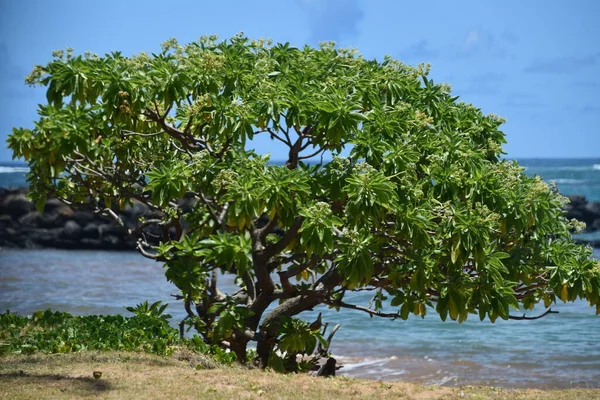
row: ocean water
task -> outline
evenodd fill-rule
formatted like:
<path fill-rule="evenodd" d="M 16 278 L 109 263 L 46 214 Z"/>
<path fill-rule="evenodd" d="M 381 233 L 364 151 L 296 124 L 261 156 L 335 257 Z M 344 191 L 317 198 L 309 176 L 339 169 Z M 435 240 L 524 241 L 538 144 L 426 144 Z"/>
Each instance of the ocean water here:
<path fill-rule="evenodd" d="M 343 367 L 339 372 L 343 375 L 388 380 L 403 380 L 442 385 L 480 384 L 507 387 L 600 387 L 600 318 L 583 300 L 551 307 L 560 312 L 535 321 L 480 321 L 474 316 L 462 324 L 451 321 L 444 322 L 433 312 L 424 318 L 412 317 L 407 321 L 370 318 L 364 313 L 348 310 L 337 312 L 321 307 L 302 315 L 308 320 L 314 319 L 319 311 L 330 325 L 342 324 L 332 343 L 332 350 Z M 165 280 L 162 264 L 148 260 L 133 252 L 72 251 L 49 249 L 26 250 L 14 249 L 0 249 L 0 312 L 8 309 L 25 315 L 39 309 L 51 308 L 76 314 L 101 314 L 126 313 L 123 307 L 136 304 L 145 300 L 153 301 L 160 300 L 171 304 L 168 310 L 175 323 L 184 316 L 183 306 L 171 296 L 177 289 Z M 548 180 L 554 180 L 563 194 L 584 194 L 589 200 L 600 201 L 600 159 L 587 160 L 520 160 L 530 174 L 537 174 Z M 26 165 L 0 164 L 0 187 L 25 185 Z M 347 301 L 366 306 L 370 299 L 368 293 L 356 293 Z M 223 290 L 232 290 L 232 277 L 221 276 L 220 285 Z M 594 255 L 600 259 L 600 250 L 596 249 Z M 543 310 L 533 310 L 532 316 Z"/>
<path fill-rule="evenodd" d="M 526 173 L 530 175 L 538 175 L 548 182 L 553 181 L 557 186 L 562 194 L 567 195 L 583 195 L 590 201 L 600 201 L 600 158 L 594 159 L 522 159 L 518 160 L 520 165 L 526 167 Z"/>
<path fill-rule="evenodd" d="M 567 195 L 584 195 L 590 201 L 600 201 L 600 158 L 594 158 L 592 159 L 522 159 L 518 160 L 520 165 L 526 167 L 526 173 L 530 175 L 538 175 L 548 182 L 552 181 L 556 183 L 561 193 Z M 29 170 L 27 164 L 15 162 L 0 162 L 0 187 L 27 187 L 26 174 Z"/>
<path fill-rule="evenodd" d="M 9 188 L 27 187 L 26 175 L 29 170 L 29 166 L 25 163 L 11 162 L 0 162 L 0 187 Z"/>

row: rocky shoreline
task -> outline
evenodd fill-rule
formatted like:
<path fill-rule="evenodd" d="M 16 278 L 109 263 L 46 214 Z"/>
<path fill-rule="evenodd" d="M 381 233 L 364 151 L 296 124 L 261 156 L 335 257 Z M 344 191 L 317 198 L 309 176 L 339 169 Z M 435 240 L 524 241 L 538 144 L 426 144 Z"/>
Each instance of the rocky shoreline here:
<path fill-rule="evenodd" d="M 135 249 L 135 243 L 111 218 L 90 212 L 75 210 L 56 199 L 51 198 L 47 201 L 43 213 L 39 213 L 32 202 L 26 197 L 27 188 L 11 189 L 0 188 L 0 247 L 15 248 L 37 248 L 44 247 L 68 249 L 129 250 Z M 600 203 L 587 201 L 584 196 L 569 196 L 571 202 L 565 208 L 568 219 L 575 218 L 586 223 L 587 227 L 586 232 L 600 231 Z M 143 204 L 138 203 L 117 212 L 127 226 L 135 226 L 139 216 L 149 216 L 149 208 Z M 594 247 L 600 248 L 600 240 L 584 242 Z"/>
<path fill-rule="evenodd" d="M 52 198 L 47 201 L 43 213 L 39 213 L 32 202 L 26 196 L 27 188 L 11 190 L 0 188 L 0 247 L 17 248 L 36 248 L 45 247 L 67 249 L 129 250 L 135 249 L 135 243 L 111 218 L 90 212 L 75 210 L 56 199 Z M 137 204 L 119 212 L 120 217 L 126 222 L 133 226 L 138 217 L 148 212 L 148 208 L 142 204 Z"/>

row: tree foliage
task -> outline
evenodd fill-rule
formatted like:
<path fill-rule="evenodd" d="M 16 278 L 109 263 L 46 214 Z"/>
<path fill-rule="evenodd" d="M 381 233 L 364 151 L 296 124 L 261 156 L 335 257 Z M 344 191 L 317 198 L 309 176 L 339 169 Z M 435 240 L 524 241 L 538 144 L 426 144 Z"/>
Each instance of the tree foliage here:
<path fill-rule="evenodd" d="M 426 65 L 411 67 L 386 56 L 383 62 L 363 58 L 353 50 L 339 49 L 329 42 L 315 48 L 248 40 L 240 35 L 219 43 L 213 36 L 183 46 L 170 39 L 159 54 L 126 56 L 117 52 L 101 56 L 58 51 L 47 65 L 35 67 L 27 82 L 47 87 L 47 104 L 38 106 L 39 119 L 32 129 L 15 129 L 8 142 L 15 155 L 30 161 L 31 195 L 41 209 L 48 192 L 75 205 L 92 203 L 138 239 L 137 248 L 145 256 L 165 263 L 166 277 L 180 289 L 189 318 L 205 342 L 231 349 L 243 361 L 248 342 L 257 341 L 257 360 L 265 367 L 275 350 L 309 353 L 322 338 L 319 332 L 295 320 L 295 316 L 318 305 L 359 310 L 373 316 L 402 318 L 434 311 L 442 318 L 463 321 L 471 314 L 492 320 L 510 318 L 510 309 L 530 309 L 540 301 L 547 307 L 557 300 L 570 301 L 584 297 L 600 313 L 600 270 L 589 248 L 574 244 L 569 233 L 578 224 L 566 220 L 562 208 L 566 200 L 538 177 L 527 177 L 517 163 L 502 159 L 502 119 L 458 100 L 447 86 L 432 82 Z M 126 226 L 112 210 L 135 202 L 145 203 L 152 212 L 136 226 Z M 287 161 L 279 166 L 253 149 L 253 137 L 264 135 L 286 147 L 286 153 L 272 156 Z M 374 296 L 370 306 L 347 303 L 345 293 L 372 288 Z M 217 281 L 224 272 L 234 274 L 240 291 L 222 294 Z M 151 231 L 162 233 L 153 243 Z M 190 199 L 183 208 L 179 198 Z"/>

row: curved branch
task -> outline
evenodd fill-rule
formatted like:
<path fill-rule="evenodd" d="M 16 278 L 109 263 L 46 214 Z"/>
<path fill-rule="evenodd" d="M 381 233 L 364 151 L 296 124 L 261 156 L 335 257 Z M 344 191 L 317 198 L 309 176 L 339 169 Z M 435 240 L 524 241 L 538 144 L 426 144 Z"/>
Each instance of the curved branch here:
<path fill-rule="evenodd" d="M 283 143 L 287 146 L 290 147 L 292 146 L 291 142 L 282 138 L 273 131 L 272 129 L 268 128 L 265 130 L 271 135 L 269 136 L 273 139 L 276 139 Z M 259 131 L 259 133 L 261 132 L 265 132 L 263 131 Z"/>
<path fill-rule="evenodd" d="M 180 141 L 183 146 L 188 150 L 195 150 L 193 151 L 208 149 L 205 142 L 201 140 L 194 138 L 191 134 L 174 127 L 168 124 L 162 116 L 155 110 L 147 108 L 144 114 L 147 117 L 152 121 L 158 123 L 165 132 L 176 139 Z M 169 114 L 167 112 L 165 115 Z"/>
<path fill-rule="evenodd" d="M 128 130 L 122 130 L 123 134 L 123 136 L 136 136 L 149 137 L 159 135 L 165 133 L 164 131 L 157 132 L 153 133 L 140 133 Z"/>
<path fill-rule="evenodd" d="M 334 307 L 338 307 L 357 310 L 365 312 L 372 316 L 376 316 L 384 318 L 390 318 L 395 319 L 400 318 L 400 313 L 383 313 L 378 311 L 372 310 L 366 307 L 350 304 L 340 301 L 335 302 L 327 302 L 323 303 Z"/>
<path fill-rule="evenodd" d="M 316 156 L 320 153 L 326 149 L 321 148 L 320 149 L 316 151 L 313 153 L 307 155 L 301 156 L 298 157 L 298 160 L 302 160 L 311 158 Z"/>
<path fill-rule="evenodd" d="M 278 242 L 268 246 L 264 249 L 265 257 L 269 258 L 279 253 L 285 249 L 291 242 L 296 236 L 298 232 L 301 227 L 305 217 L 301 216 L 296 218 L 296 219 L 292 225 Z"/>
<path fill-rule="evenodd" d="M 147 252 L 144 247 L 143 240 L 139 239 L 136 244 L 136 248 L 140 254 L 146 258 L 152 259 L 156 261 L 159 261 L 159 256 L 156 254 L 152 254 Z"/>
<path fill-rule="evenodd" d="M 560 313 L 557 311 L 552 311 L 550 307 L 546 312 L 537 316 L 531 317 L 527 317 L 524 313 L 523 316 L 515 316 L 509 315 L 508 319 L 515 320 L 534 320 L 539 319 L 549 314 L 553 314 Z"/>

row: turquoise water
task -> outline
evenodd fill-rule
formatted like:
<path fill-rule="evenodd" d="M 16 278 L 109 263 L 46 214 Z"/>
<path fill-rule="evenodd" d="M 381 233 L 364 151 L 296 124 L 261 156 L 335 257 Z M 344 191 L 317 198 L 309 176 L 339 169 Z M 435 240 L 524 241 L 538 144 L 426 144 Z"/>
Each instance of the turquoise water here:
<path fill-rule="evenodd" d="M 594 159 L 524 159 L 518 160 L 520 165 L 526 167 L 526 173 L 530 175 L 538 175 L 548 182 L 552 181 L 556 183 L 561 193 L 565 195 L 583 195 L 590 201 L 600 201 L 600 158 Z"/>
<path fill-rule="evenodd" d="M 408 380 L 440 385 L 479 384 L 509 387 L 600 387 L 600 319 L 586 303 L 579 301 L 574 303 L 556 305 L 553 309 L 561 312 L 535 321 L 498 321 L 494 324 L 473 318 L 460 325 L 450 321 L 443 323 L 433 312 L 424 319 L 414 317 L 407 321 L 371 319 L 364 313 L 346 310 L 337 313 L 320 307 L 302 316 L 309 320 L 314 319 L 319 311 L 324 311 L 324 320 L 332 325 L 339 323 L 341 327 L 333 342 L 332 350 L 343 365 L 340 374 L 388 380 Z M 23 314 L 47 308 L 79 314 L 103 314 L 124 313 L 123 306 L 134 305 L 145 300 L 170 302 L 169 311 L 176 322 L 184 316 L 183 307 L 169 295 L 177 290 L 165 280 L 163 266 L 132 252 L 70 251 L 49 249 L 33 250 L 18 250 L 0 249 L 0 312 L 7 309 Z M 591 201 L 600 201 L 600 159 L 582 160 L 521 160 L 529 174 L 537 174 L 548 180 L 554 180 L 563 194 L 583 194 Z M 0 164 L 0 187 L 25 185 L 26 165 Z M 354 294 L 349 302 L 367 305 L 370 299 L 367 293 Z M 232 289 L 231 278 L 223 276 L 222 289 Z M 594 255 L 600 259 L 600 250 L 596 249 Z"/>

